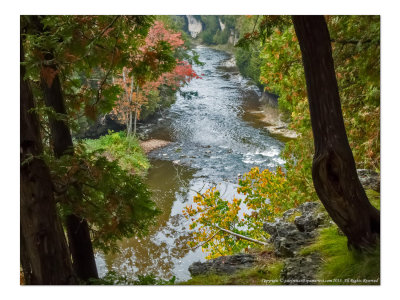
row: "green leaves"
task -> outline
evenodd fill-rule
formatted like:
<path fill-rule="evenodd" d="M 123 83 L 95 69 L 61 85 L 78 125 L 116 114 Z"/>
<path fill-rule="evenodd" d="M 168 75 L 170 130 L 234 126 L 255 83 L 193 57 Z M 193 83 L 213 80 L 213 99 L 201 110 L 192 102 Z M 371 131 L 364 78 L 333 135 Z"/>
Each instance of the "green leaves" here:
<path fill-rule="evenodd" d="M 66 155 L 57 160 L 50 155 L 45 155 L 46 162 L 50 167 L 52 177 L 58 197 L 57 198 L 60 212 L 62 216 L 74 213 L 86 219 L 90 226 L 94 247 L 106 251 L 118 251 L 117 241 L 126 237 L 141 236 L 147 234 L 149 226 L 155 223 L 155 218 L 160 212 L 150 198 L 150 191 L 141 178 L 136 174 L 140 169 L 135 169 L 135 174 L 132 174 L 132 165 L 141 165 L 142 170 L 145 166 L 140 162 L 135 162 L 135 153 L 140 150 L 140 155 L 144 156 L 137 143 L 132 142 L 129 149 L 125 143 L 129 143 L 126 138 L 117 133 L 110 135 L 99 141 L 90 143 L 91 149 L 87 148 L 84 143 L 76 143 L 74 156 Z M 119 160 L 111 159 L 106 155 L 107 151 L 114 154 Z M 123 157 L 123 151 L 128 151 Z M 130 157 L 124 160 L 126 156 Z"/>

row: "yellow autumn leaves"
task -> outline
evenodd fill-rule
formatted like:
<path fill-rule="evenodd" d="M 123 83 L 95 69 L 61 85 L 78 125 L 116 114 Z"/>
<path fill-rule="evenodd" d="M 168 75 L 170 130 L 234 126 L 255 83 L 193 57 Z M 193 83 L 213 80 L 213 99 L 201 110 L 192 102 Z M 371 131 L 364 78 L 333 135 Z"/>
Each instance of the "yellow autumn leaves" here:
<path fill-rule="evenodd" d="M 274 172 L 267 169 L 260 171 L 258 167 L 254 167 L 239 179 L 237 191 L 240 197 L 235 197 L 232 199 L 222 199 L 219 190 L 215 187 L 209 188 L 203 194 L 198 193 L 193 199 L 194 204 L 186 207 L 183 212 L 184 216 L 191 221 L 190 228 L 192 230 L 193 240 L 187 244 L 192 247 L 199 246 L 210 253 L 208 258 L 214 258 L 223 255 L 233 254 L 249 247 L 256 247 L 256 245 L 248 241 L 242 240 L 221 231 L 218 227 L 222 228 L 253 238 L 260 240 L 265 240 L 269 237 L 262 229 L 263 222 L 271 221 L 277 216 L 289 207 L 294 206 L 288 199 L 288 183 L 285 174 L 279 166 Z M 241 206 L 242 202 L 245 206 Z"/>

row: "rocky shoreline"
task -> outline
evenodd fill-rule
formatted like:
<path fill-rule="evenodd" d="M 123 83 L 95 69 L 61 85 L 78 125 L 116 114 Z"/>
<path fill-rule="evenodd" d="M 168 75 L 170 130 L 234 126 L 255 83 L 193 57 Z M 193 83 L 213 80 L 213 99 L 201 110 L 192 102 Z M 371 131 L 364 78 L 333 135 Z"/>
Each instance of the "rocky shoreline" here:
<path fill-rule="evenodd" d="M 272 223 L 268 222 L 264 223 L 263 229 L 271 236 L 268 242 L 272 247 L 272 252 L 271 259 L 279 258 L 284 260 L 284 266 L 281 275 L 280 281 L 284 284 L 308 284 L 314 280 L 314 277 L 321 261 L 319 256 L 315 254 L 304 256 L 298 254 L 301 248 L 311 243 L 317 235 L 317 229 L 329 223 L 329 216 L 321 211 L 322 204 L 318 202 L 306 202 L 297 208 L 291 209 L 285 212 L 281 218 Z M 225 274 L 232 274 L 238 271 L 255 267 L 260 259 L 259 254 L 248 254 L 240 253 L 240 254 L 229 256 L 224 256 L 204 262 L 195 262 L 189 268 L 189 272 L 194 276 L 212 274 L 222 275 Z"/>
<path fill-rule="evenodd" d="M 283 213 L 282 218 L 276 218 L 276 222 L 265 222 L 262 229 L 270 235 L 268 243 L 271 247 L 272 251 L 270 259 L 279 259 L 283 260 L 283 268 L 280 274 L 280 283 L 287 285 L 307 285 L 316 284 L 317 281 L 315 277 L 321 264 L 322 259 L 318 253 L 313 253 L 305 255 L 301 254 L 301 249 L 313 242 L 317 236 L 320 228 L 328 227 L 334 224 L 320 202 L 306 202 L 295 208 L 290 209 Z M 260 259 L 260 254 L 247 254 L 241 253 L 236 255 L 219 257 L 205 262 L 195 262 L 188 268 L 192 276 L 215 274 L 219 275 L 228 274 L 232 274 L 238 271 L 255 267 Z M 361 182 L 365 189 L 372 189 L 379 192 L 380 184 L 380 177 L 375 171 L 360 169 L 357 171 Z"/>

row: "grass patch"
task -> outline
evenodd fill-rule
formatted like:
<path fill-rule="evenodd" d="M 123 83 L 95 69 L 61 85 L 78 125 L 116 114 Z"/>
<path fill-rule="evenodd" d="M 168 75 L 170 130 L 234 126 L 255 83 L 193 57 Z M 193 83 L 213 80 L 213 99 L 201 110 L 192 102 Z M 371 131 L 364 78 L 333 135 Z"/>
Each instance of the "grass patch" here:
<path fill-rule="evenodd" d="M 380 193 L 370 189 L 368 190 L 366 190 L 366 194 L 372 205 L 376 208 L 380 210 Z"/>
<path fill-rule="evenodd" d="M 375 284 L 380 284 L 380 249 L 379 245 L 374 249 L 368 252 L 362 253 L 355 251 L 350 251 L 347 246 L 347 237 L 340 233 L 336 225 L 321 229 L 318 237 L 314 243 L 302 249 L 300 255 L 307 255 L 317 251 L 321 254 L 323 261 L 320 271 L 317 275 L 317 279 L 322 280 L 331 280 L 331 282 L 320 283 L 322 284 L 340 284 L 344 285 L 355 284 L 362 285 Z M 380 210 L 380 193 L 370 190 L 365 191 L 372 205 Z"/>
<path fill-rule="evenodd" d="M 360 253 L 356 251 L 350 251 L 347 247 L 347 238 L 339 234 L 336 225 L 331 227 L 322 229 L 316 242 L 302 250 L 300 254 L 305 255 L 315 252 L 319 252 L 322 256 L 323 262 L 320 271 L 317 275 L 317 279 L 322 280 L 332 280 L 332 282 L 326 282 L 321 284 L 359 284 L 363 285 L 368 284 L 379 284 L 380 272 L 380 250 L 379 246 L 368 253 Z"/>
<path fill-rule="evenodd" d="M 116 160 L 122 169 L 130 171 L 140 175 L 144 174 L 150 166 L 150 164 L 144 152 L 140 146 L 139 141 L 136 137 L 133 136 L 127 137 L 125 132 L 121 131 L 116 133 L 111 132 L 107 135 L 103 136 L 98 139 L 87 139 L 84 141 L 89 151 L 97 151 L 107 158 L 108 160 L 112 161 Z"/>

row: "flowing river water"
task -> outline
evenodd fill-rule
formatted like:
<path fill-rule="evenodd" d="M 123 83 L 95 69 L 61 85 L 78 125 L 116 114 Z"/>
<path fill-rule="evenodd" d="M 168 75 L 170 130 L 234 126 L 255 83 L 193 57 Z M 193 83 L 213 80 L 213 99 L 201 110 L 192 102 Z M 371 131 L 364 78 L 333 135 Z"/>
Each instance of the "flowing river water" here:
<path fill-rule="evenodd" d="M 224 198 L 232 198 L 236 192 L 238 175 L 247 172 L 254 166 L 273 169 L 285 162 L 278 156 L 284 144 L 270 136 L 260 119 L 259 91 L 250 81 L 242 77 L 232 62 L 232 58 L 229 54 L 199 45 L 196 49 L 204 66 L 194 66 L 195 71 L 203 78 L 193 80 L 183 88 L 183 93 L 178 95 L 177 101 L 158 119 L 140 129 L 150 138 L 164 139 L 172 142 L 168 146 L 150 152 L 149 156 L 152 166 L 149 170 L 146 180 L 153 193 L 153 199 L 163 212 L 157 219 L 157 225 L 153 227 L 148 237 L 127 239 L 120 242 L 120 253 L 106 255 L 96 252 L 96 262 L 101 277 L 108 271 L 114 270 L 130 278 L 136 278 L 138 274 L 153 274 L 157 277 L 167 279 L 175 275 L 178 281 L 190 279 L 188 268 L 194 261 L 204 261 L 207 254 L 199 248 L 192 250 L 187 246 L 190 236 L 189 223 L 182 214 L 184 207 L 193 203 L 193 197 L 197 191 L 202 191 L 216 184 Z"/>

